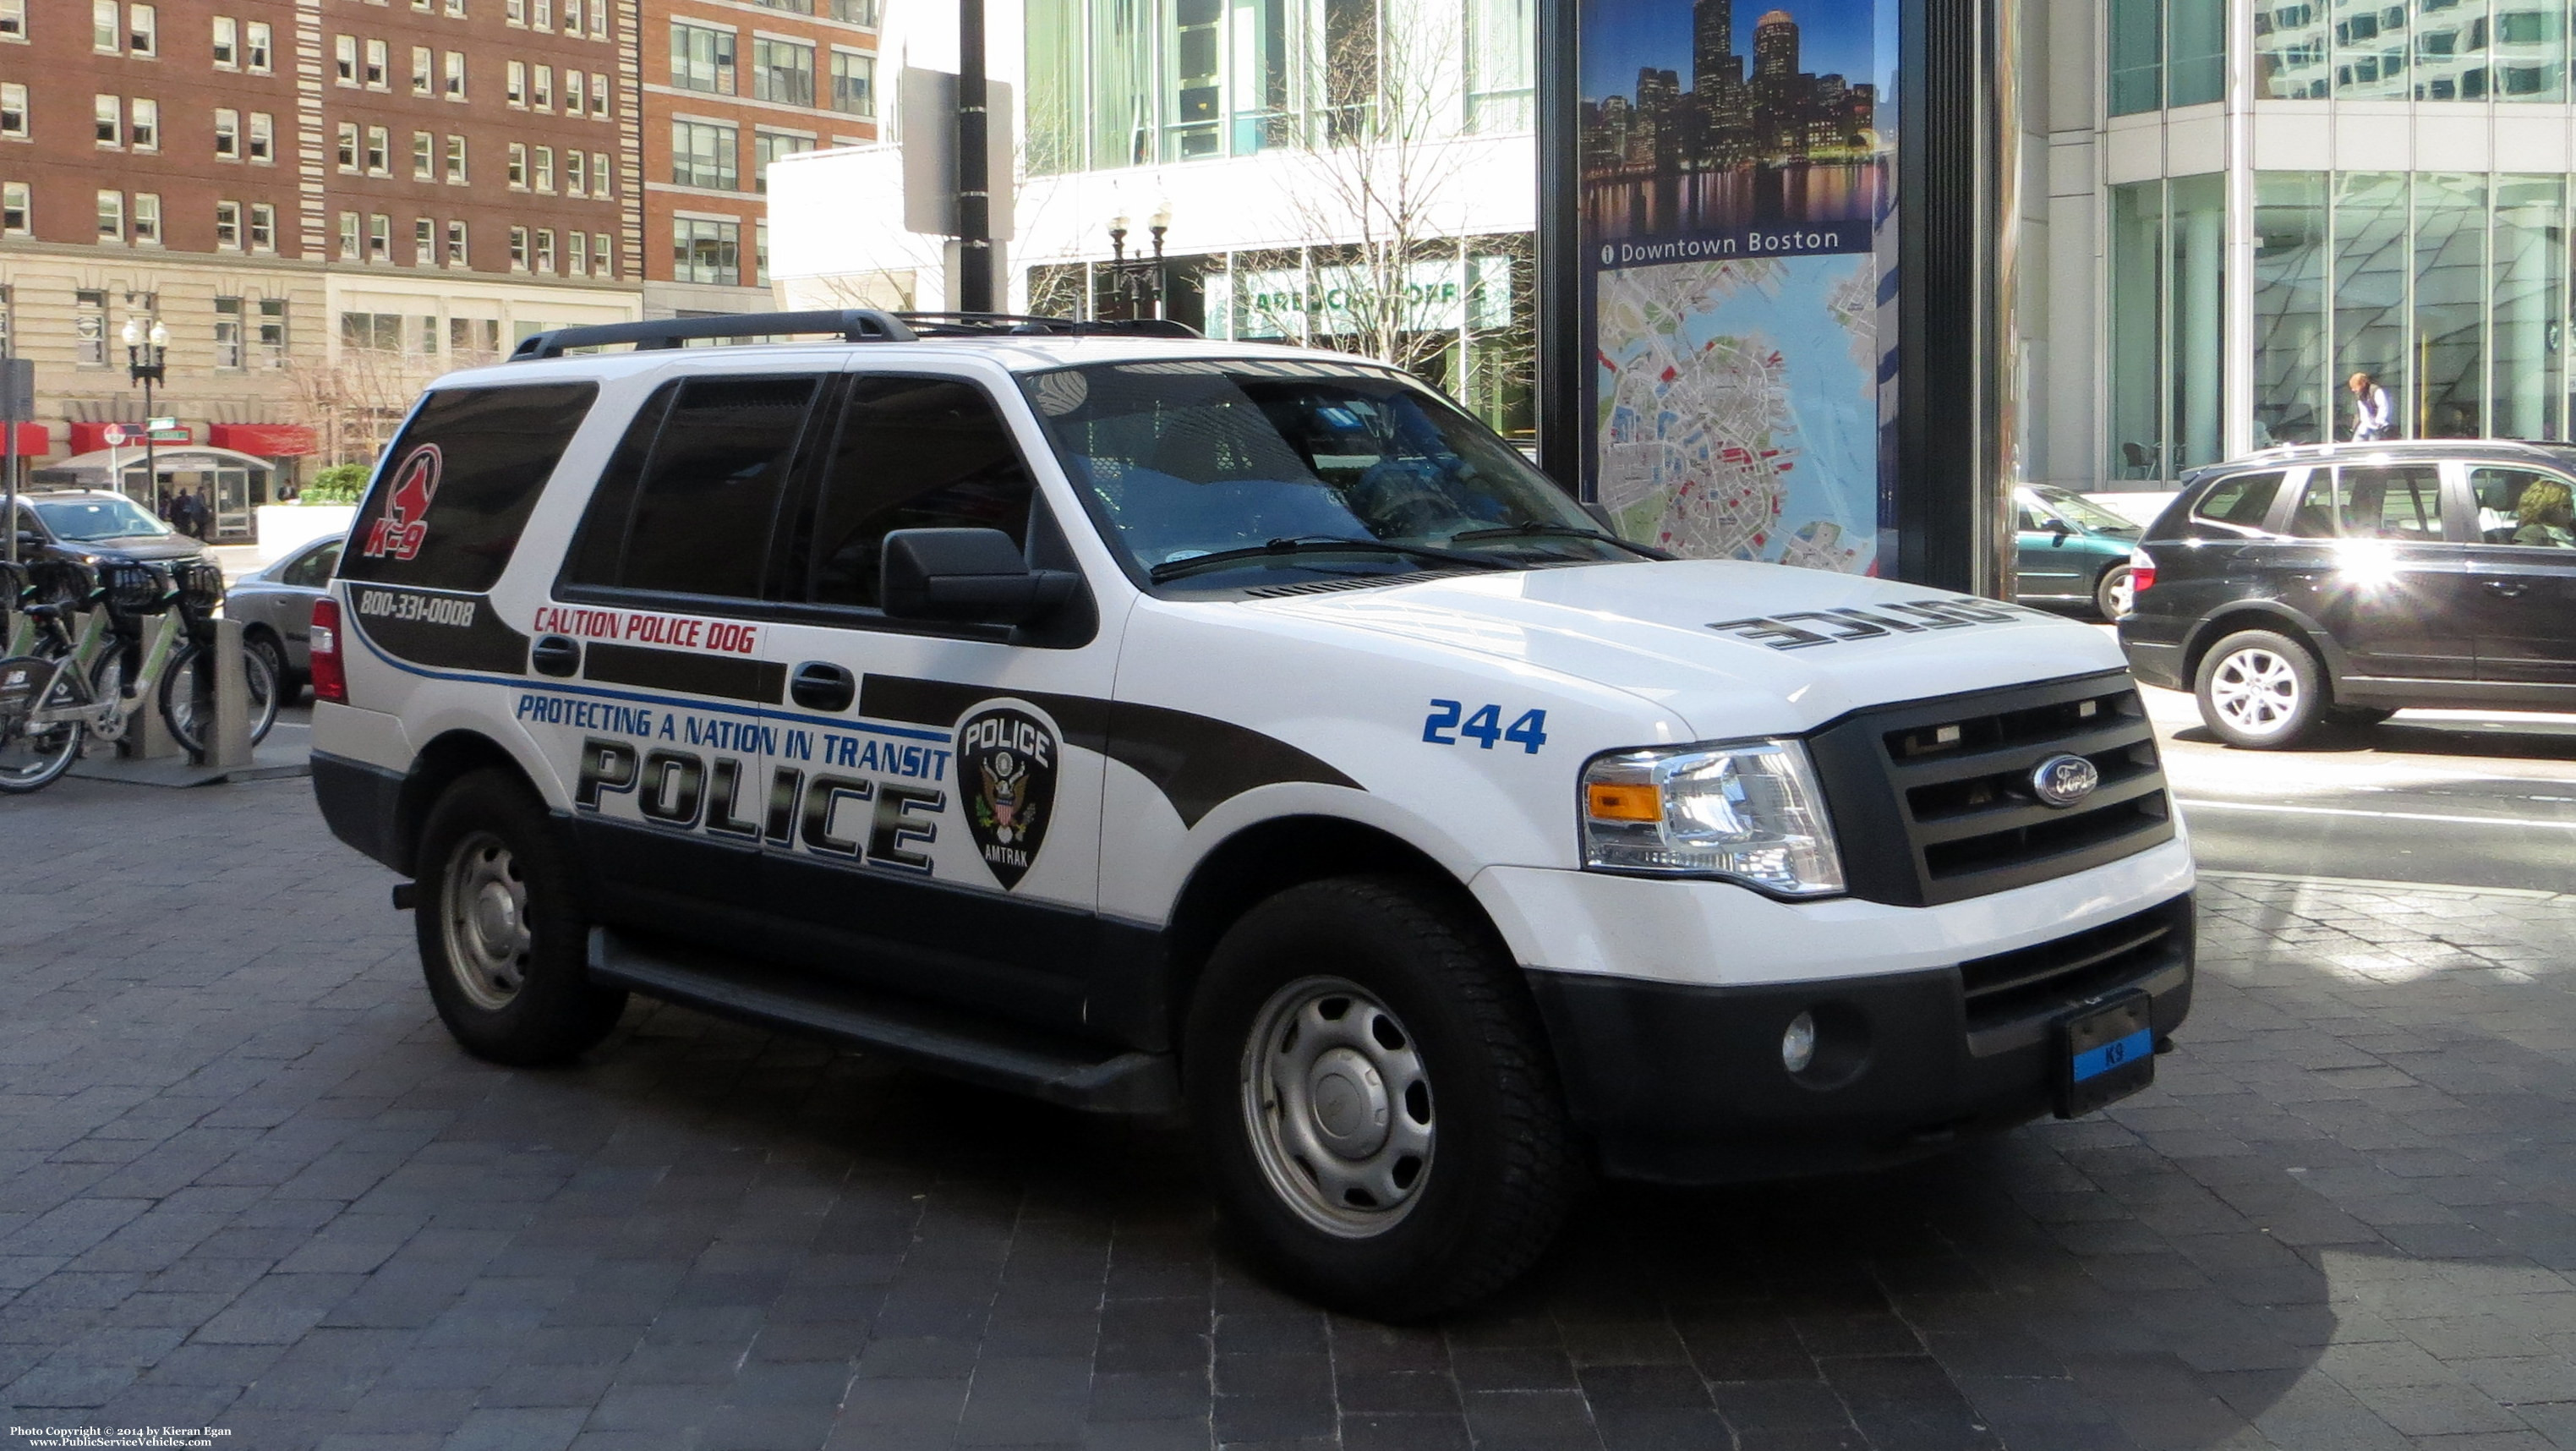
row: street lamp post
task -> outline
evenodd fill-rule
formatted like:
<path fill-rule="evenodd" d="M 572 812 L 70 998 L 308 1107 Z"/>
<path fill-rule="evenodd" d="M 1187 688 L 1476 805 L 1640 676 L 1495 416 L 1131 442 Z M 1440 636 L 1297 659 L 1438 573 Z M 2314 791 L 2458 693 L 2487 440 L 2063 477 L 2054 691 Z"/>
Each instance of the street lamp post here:
<path fill-rule="evenodd" d="M 1171 207 L 1166 202 L 1149 218 L 1150 257 L 1141 252 L 1131 259 L 1126 253 L 1126 240 L 1129 235 L 1129 218 L 1122 213 L 1113 218 L 1109 230 L 1114 256 L 1109 265 L 1113 292 L 1126 300 L 1129 317 L 1144 315 L 1141 309 L 1150 305 L 1150 317 L 1163 318 L 1166 288 L 1165 241 L 1172 219 Z"/>
<path fill-rule="evenodd" d="M 129 379 L 142 385 L 144 394 L 146 487 L 150 495 L 150 505 L 158 513 L 161 508 L 155 462 L 153 417 L 153 388 L 164 379 L 166 351 L 170 335 L 165 325 L 154 317 L 147 329 L 141 320 L 130 317 L 120 333 L 129 355 Z"/>

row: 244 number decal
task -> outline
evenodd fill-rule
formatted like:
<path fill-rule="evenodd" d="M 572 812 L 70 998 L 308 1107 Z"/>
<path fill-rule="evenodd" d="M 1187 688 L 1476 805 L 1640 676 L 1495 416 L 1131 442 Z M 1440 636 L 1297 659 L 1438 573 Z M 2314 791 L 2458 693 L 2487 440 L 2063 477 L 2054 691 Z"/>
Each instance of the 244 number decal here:
<path fill-rule="evenodd" d="M 1517 744 L 1528 754 L 1536 754 L 1547 740 L 1544 729 L 1546 712 L 1541 709 L 1526 710 L 1507 727 L 1502 725 L 1502 707 L 1492 704 L 1480 705 L 1470 715 L 1461 701 L 1432 699 L 1421 738 L 1428 743 L 1452 745 L 1471 739 L 1482 749 L 1493 749 L 1498 741 Z"/>

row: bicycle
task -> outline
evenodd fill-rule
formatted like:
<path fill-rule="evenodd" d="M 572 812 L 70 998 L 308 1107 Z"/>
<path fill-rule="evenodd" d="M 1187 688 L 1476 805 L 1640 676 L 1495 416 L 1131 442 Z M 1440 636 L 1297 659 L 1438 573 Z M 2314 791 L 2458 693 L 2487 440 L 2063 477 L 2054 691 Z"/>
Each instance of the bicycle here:
<path fill-rule="evenodd" d="M 205 755 L 204 723 L 213 716 L 214 618 L 223 596 L 222 575 L 210 562 L 102 565 L 84 602 L 95 602 L 76 630 L 66 623 L 67 604 L 55 600 L 27 608 L 36 621 L 39 653 L 0 660 L 0 793 L 23 794 L 52 783 L 78 758 L 84 735 L 106 742 L 120 741 L 143 700 L 154 699 L 173 738 L 194 755 Z M 275 722 L 280 693 L 272 671 L 258 650 L 241 650 L 255 745 Z"/>

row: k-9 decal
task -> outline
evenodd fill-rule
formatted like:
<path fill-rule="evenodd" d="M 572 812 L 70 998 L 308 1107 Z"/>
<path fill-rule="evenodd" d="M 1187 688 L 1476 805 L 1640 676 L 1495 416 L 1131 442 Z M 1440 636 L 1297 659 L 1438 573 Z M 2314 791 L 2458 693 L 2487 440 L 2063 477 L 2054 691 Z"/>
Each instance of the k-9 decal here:
<path fill-rule="evenodd" d="M 2048 616 L 2042 611 L 2013 603 L 1964 599 L 1926 599 L 1858 608 L 1849 607 L 1711 622 L 1706 627 L 1744 641 L 1786 651 L 1923 632 L 2015 623 Z"/>
<path fill-rule="evenodd" d="M 1052 726 L 1029 712 L 1010 705 L 996 704 L 978 709 L 959 725 L 956 743 L 958 780 L 966 794 L 967 827 L 989 869 L 1005 890 L 1014 888 L 1034 864 L 1052 817 L 1061 743 Z"/>
<path fill-rule="evenodd" d="M 415 448 L 396 466 L 381 516 L 371 525 L 360 552 L 366 557 L 410 561 L 418 555 L 427 535 L 426 517 L 443 473 L 443 456 L 437 444 L 425 443 Z"/>

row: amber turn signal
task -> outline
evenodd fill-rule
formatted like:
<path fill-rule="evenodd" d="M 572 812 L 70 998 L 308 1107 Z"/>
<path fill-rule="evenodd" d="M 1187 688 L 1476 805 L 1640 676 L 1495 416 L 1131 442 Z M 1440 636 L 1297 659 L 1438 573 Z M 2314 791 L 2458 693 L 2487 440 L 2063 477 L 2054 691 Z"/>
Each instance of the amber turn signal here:
<path fill-rule="evenodd" d="M 1657 787 L 1647 784 L 1596 783 L 1586 785 L 1588 814 L 1595 819 L 1650 822 L 1658 821 L 1663 817 L 1660 793 Z"/>

